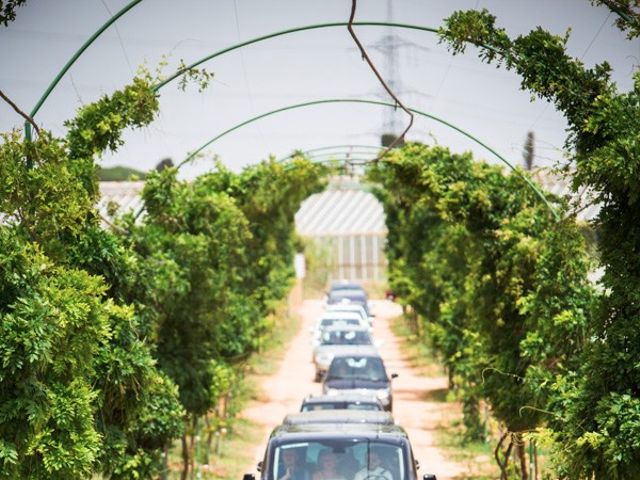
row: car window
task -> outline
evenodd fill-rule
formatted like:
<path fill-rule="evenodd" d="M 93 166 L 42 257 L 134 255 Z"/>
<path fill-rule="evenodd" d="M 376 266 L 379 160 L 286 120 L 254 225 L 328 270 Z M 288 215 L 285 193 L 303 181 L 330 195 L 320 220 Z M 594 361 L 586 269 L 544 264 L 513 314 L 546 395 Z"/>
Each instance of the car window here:
<path fill-rule="evenodd" d="M 359 305 L 353 305 L 352 308 L 345 308 L 345 306 L 340 306 L 340 308 L 333 308 L 329 311 L 333 313 L 354 313 L 358 315 L 362 318 L 364 318 L 365 313 L 363 308 Z"/>
<path fill-rule="evenodd" d="M 346 405 L 346 409 L 351 410 L 356 410 L 377 411 L 383 411 L 382 406 L 377 403 L 349 403 Z"/>
<path fill-rule="evenodd" d="M 303 412 L 325 410 L 342 410 L 342 409 L 363 411 L 383 411 L 383 408 L 377 403 L 359 402 L 355 403 L 351 402 L 318 402 L 316 403 L 309 403 L 303 404 L 301 411 Z"/>
<path fill-rule="evenodd" d="M 334 330 L 330 331 L 324 331 L 321 338 L 321 345 L 371 345 L 371 338 L 368 332 L 364 331 L 344 330 Z"/>
<path fill-rule="evenodd" d="M 301 410 L 302 412 L 315 411 L 324 410 L 335 409 L 334 404 L 330 403 L 311 403 L 309 404 L 304 404 Z"/>
<path fill-rule="evenodd" d="M 336 478 L 360 480 L 408 480 L 408 456 L 403 445 L 376 440 L 349 438 L 317 441 L 301 442 L 280 445 L 274 449 L 271 474 L 271 478 L 277 480 L 286 474 L 285 464 L 291 466 L 293 473 L 292 478 L 307 478 L 311 472 L 322 470 L 325 457 L 330 456 L 335 467 L 335 473 Z"/>
<path fill-rule="evenodd" d="M 334 291 L 329 295 L 328 302 L 329 304 L 342 302 L 343 300 L 347 300 L 356 303 L 366 303 L 367 299 L 366 295 L 362 291 L 358 290 L 337 290 L 339 291 Z"/>
<path fill-rule="evenodd" d="M 344 379 L 359 379 L 377 381 L 388 380 L 382 360 L 378 357 L 338 357 L 333 359 L 327 375 L 327 380 Z"/>

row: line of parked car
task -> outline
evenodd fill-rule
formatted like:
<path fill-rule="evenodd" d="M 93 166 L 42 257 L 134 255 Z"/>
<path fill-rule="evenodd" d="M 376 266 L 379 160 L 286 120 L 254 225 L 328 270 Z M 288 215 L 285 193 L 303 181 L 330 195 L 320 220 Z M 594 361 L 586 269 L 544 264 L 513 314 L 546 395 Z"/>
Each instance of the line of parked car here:
<path fill-rule="evenodd" d="M 352 282 L 333 282 L 325 300 L 325 310 L 311 330 L 312 358 L 315 365 L 315 381 L 323 381 L 323 395 L 309 396 L 302 401 L 300 412 L 287 415 L 281 424 L 271 432 L 263 460 L 257 465 L 261 480 L 417 480 L 418 462 L 414 459 L 407 432 L 394 421 L 392 414 L 393 402 L 391 381 L 397 374 L 388 375 L 378 349 L 381 343 L 374 340 L 372 333 L 374 317 L 371 313 L 367 294 L 361 286 Z M 437 480 L 434 474 L 424 474 L 422 480 Z M 256 480 L 255 474 L 245 474 L 243 480 Z"/>

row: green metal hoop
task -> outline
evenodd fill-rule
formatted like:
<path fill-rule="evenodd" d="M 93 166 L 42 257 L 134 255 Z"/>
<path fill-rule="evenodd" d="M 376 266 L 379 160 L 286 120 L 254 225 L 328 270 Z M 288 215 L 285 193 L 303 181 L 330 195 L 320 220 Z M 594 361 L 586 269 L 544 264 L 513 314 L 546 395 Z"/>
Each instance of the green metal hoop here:
<path fill-rule="evenodd" d="M 316 105 L 349 103 L 360 104 L 366 104 L 382 106 L 390 108 L 396 108 L 395 104 L 375 100 L 355 99 L 325 99 L 312 101 L 291 105 L 277 109 L 255 116 L 236 125 L 220 133 L 190 153 L 183 161 L 178 164 L 177 168 L 180 168 L 191 160 L 203 150 L 221 138 L 247 125 L 255 122 L 266 117 L 287 111 L 304 108 Z M 434 115 L 411 108 L 412 112 L 424 117 L 429 118 L 442 124 L 458 132 L 482 147 L 489 152 L 524 180 L 527 185 L 534 191 L 552 213 L 557 220 L 559 220 L 559 215 L 540 190 L 535 185 L 532 181 L 505 158 L 492 148 L 466 131 L 447 121 Z"/>

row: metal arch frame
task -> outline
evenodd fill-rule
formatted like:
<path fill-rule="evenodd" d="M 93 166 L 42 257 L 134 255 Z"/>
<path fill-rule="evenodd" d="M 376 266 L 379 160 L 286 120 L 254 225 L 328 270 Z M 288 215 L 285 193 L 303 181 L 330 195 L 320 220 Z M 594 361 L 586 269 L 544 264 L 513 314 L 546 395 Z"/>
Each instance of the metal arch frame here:
<path fill-rule="evenodd" d="M 50 94 L 71 67 L 90 45 L 105 31 L 120 18 L 143 0 L 133 0 L 114 15 L 106 22 L 88 39 L 81 46 L 67 62 L 53 80 L 30 112 L 30 115 L 33 119 Z M 31 137 L 31 123 L 25 122 L 25 136 L 29 141 Z"/>
<path fill-rule="evenodd" d="M 348 26 L 348 22 L 331 22 L 333 23 L 316 24 L 292 28 L 257 37 L 231 46 L 204 57 L 178 70 L 166 79 L 152 87 L 155 92 L 185 73 L 212 59 L 237 49 L 272 38 L 298 32 L 318 29 Z M 97 39 L 103 33 L 120 18 L 130 11 L 134 7 L 138 5 L 143 0 L 133 0 L 114 15 L 106 22 L 88 39 L 83 43 L 62 68 L 47 88 L 29 114 L 33 119 L 53 90 L 68 71 L 78 59 Z M 385 26 L 425 31 L 437 33 L 438 29 L 431 27 L 391 22 L 353 22 L 357 26 Z M 31 137 L 31 127 L 28 121 L 25 125 L 25 135 L 29 140 Z M 492 48 L 490 45 L 485 47 Z"/>
<path fill-rule="evenodd" d="M 31 111 L 29 116 L 34 117 L 58 83 L 76 61 L 100 35 L 119 19 L 140 3 L 143 0 L 133 0 L 114 15 L 89 37 L 72 56 L 63 67 L 50 84 Z M 248 45 L 279 36 L 302 31 L 343 26 L 348 26 L 348 22 L 332 22 L 334 23 L 317 24 L 287 29 L 258 37 L 229 47 L 214 53 L 180 69 L 167 79 L 154 86 L 154 91 L 158 90 L 179 76 L 207 61 L 223 54 Z M 392 22 L 375 22 L 357 21 L 352 24 L 358 26 L 380 26 L 393 27 L 426 31 L 433 33 L 439 33 L 437 28 Z M 628 15 L 618 9 L 612 9 L 617 15 L 625 20 L 630 21 Z M 30 138 L 31 124 L 25 123 L 25 134 Z M 497 50 L 492 45 L 480 44 L 482 46 L 491 50 Z"/>
<path fill-rule="evenodd" d="M 180 76 L 207 61 L 234 50 L 275 37 L 297 32 L 316 29 L 347 26 L 349 22 L 336 22 L 332 23 L 318 24 L 294 28 L 272 33 L 230 46 L 205 57 L 179 70 L 163 81 L 153 87 L 155 92 Z M 54 79 L 30 113 L 34 117 L 58 83 L 75 62 L 98 37 L 120 18 L 143 0 L 133 0 L 113 16 L 94 33 L 74 54 Z M 409 109 L 415 113 L 430 118 L 454 129 L 484 147 L 522 177 L 525 182 L 529 185 L 544 202 L 558 220 L 558 215 L 541 192 L 534 186 L 532 182 L 519 172 L 505 159 L 492 149 L 468 133 L 452 124 L 434 116 L 414 109 Z M 382 26 L 412 29 L 437 33 L 438 29 L 431 27 L 391 22 L 352 22 L 357 26 Z M 216 137 L 195 152 L 198 152 L 217 139 L 246 124 L 268 115 L 274 114 L 282 111 L 320 103 L 330 103 L 326 100 L 300 104 L 264 114 L 238 125 Z M 365 100 L 355 100 L 339 99 L 332 102 L 368 103 L 396 107 L 392 104 Z M 31 124 L 25 123 L 25 135 L 27 139 L 31 139 Z M 486 48 L 494 50 L 494 46 L 481 44 Z M 180 166 L 193 157 L 194 153 L 182 162 Z"/>
<path fill-rule="evenodd" d="M 178 169 L 190 161 L 203 150 L 219 139 L 234 131 L 263 118 L 283 112 L 307 107 L 316 105 L 348 103 L 376 105 L 395 108 L 394 104 L 375 100 L 355 99 L 325 99 L 312 101 L 291 105 L 277 109 L 255 116 L 236 125 L 222 132 L 206 142 L 188 155 L 184 160 L 177 165 Z M 460 133 L 485 149 L 510 168 L 515 173 L 522 178 L 525 182 L 537 195 L 541 199 L 557 220 L 560 219 L 559 215 L 540 190 L 525 175 L 506 159 L 493 149 L 466 131 L 447 121 L 436 116 L 416 109 L 410 108 L 412 112 L 422 116 L 436 121 Z"/>
<path fill-rule="evenodd" d="M 299 32 L 327 28 L 344 27 L 348 26 L 349 22 L 329 22 L 331 23 L 315 24 L 287 29 L 254 38 L 228 47 L 206 56 L 178 70 L 173 74 L 153 87 L 156 92 L 180 76 L 206 62 L 217 57 L 237 49 L 273 38 Z M 438 33 L 438 28 L 393 22 L 358 21 L 353 23 L 354 26 L 368 26 L 391 27 L 408 29 Z M 482 44 L 486 48 L 494 50 L 492 46 Z"/>
<path fill-rule="evenodd" d="M 275 161 L 280 162 L 284 162 L 295 157 L 297 155 L 301 154 L 310 157 L 317 157 L 335 155 L 364 155 L 373 154 L 384 148 L 379 146 L 349 145 L 337 145 L 335 146 L 330 146 L 308 149 L 301 149 L 295 150 L 289 155 L 280 157 Z"/>
<path fill-rule="evenodd" d="M 293 151 L 290 155 L 281 157 L 278 161 L 283 161 L 294 156 L 297 152 L 308 153 L 323 152 L 323 151 L 340 149 L 340 151 L 351 149 L 356 149 L 360 148 L 370 150 L 380 150 L 385 147 L 374 145 L 350 144 L 342 144 L 338 145 L 334 145 L 318 147 L 304 150 L 302 149 L 293 150 Z"/>

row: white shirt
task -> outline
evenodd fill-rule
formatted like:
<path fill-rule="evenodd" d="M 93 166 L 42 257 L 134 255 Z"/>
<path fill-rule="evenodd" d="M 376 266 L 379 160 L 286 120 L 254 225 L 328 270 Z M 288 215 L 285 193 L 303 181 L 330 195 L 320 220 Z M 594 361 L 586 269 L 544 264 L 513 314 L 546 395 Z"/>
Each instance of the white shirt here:
<path fill-rule="evenodd" d="M 371 480 L 393 480 L 392 474 L 389 470 L 380 466 L 372 470 L 370 470 L 366 467 L 357 472 L 354 477 L 354 480 L 364 480 L 368 478 Z"/>

